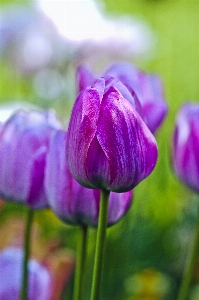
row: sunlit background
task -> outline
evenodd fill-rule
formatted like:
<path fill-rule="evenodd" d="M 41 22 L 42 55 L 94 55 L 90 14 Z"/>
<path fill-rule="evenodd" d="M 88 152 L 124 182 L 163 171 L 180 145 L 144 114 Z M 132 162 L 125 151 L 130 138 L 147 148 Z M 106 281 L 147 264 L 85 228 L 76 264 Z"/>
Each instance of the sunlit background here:
<path fill-rule="evenodd" d="M 184 262 L 189 245 L 196 214 L 194 194 L 180 183 L 173 173 L 170 161 L 171 136 L 173 131 L 175 115 L 181 104 L 187 101 L 199 101 L 199 41 L 198 37 L 199 27 L 199 2 L 186 0 L 120 0 L 95 0 L 58 0 L 12 1 L 0 0 L 1 7 L 0 14 L 0 122 L 4 122 L 17 108 L 54 108 L 66 128 L 72 105 L 76 97 L 75 74 L 76 67 L 80 64 L 84 64 L 99 74 L 113 62 L 123 60 L 131 62 L 146 71 L 159 74 L 164 82 L 165 94 L 169 107 L 168 116 L 156 135 L 159 148 L 159 159 L 155 171 L 135 189 L 133 206 L 123 220 L 108 230 L 107 252 L 105 262 L 105 274 L 103 278 L 103 300 L 174 299 L 181 279 Z M 37 212 L 37 225 L 40 231 L 34 255 L 40 258 L 46 253 L 46 243 L 54 242 L 58 248 L 65 248 L 68 257 L 72 259 L 75 249 L 75 227 L 65 226 L 50 211 Z M 1 203 L 0 249 L 4 247 L 20 236 L 22 230 L 18 216 L 23 215 L 22 207 Z M 88 278 L 92 272 L 93 252 L 95 241 L 95 230 L 91 230 L 87 266 Z M 199 264 L 196 268 L 189 300 L 199 300 Z M 71 299 L 73 272 L 70 264 L 69 272 L 70 276 L 65 291 L 65 299 Z M 85 283 L 84 291 L 86 300 L 89 294 L 89 283 Z M 14 230 L 12 224 L 21 227 L 18 231 Z M 7 239 L 3 238 L 7 230 Z"/>

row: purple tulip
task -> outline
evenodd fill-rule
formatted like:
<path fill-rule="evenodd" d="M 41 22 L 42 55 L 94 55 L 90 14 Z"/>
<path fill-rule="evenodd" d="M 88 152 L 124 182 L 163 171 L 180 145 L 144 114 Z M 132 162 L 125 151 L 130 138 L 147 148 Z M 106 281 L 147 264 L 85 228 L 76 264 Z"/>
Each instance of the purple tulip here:
<path fill-rule="evenodd" d="M 124 98 L 117 88 L 118 87 L 110 84 L 110 78 L 102 77 L 95 82 L 93 86 L 85 89 L 79 94 L 74 105 L 69 124 L 67 146 L 67 159 L 68 167 L 72 175 L 84 187 L 103 189 L 116 192 L 125 192 L 133 189 L 136 185 L 150 174 L 154 168 L 157 160 L 157 145 L 154 137 L 132 104 Z"/>
<path fill-rule="evenodd" d="M 58 130 L 53 136 L 51 140 L 50 146 L 48 151 L 46 168 L 45 185 L 49 203 L 55 213 L 60 218 L 67 223 L 97 226 L 98 220 L 100 196 L 100 190 L 94 189 L 89 189 L 82 186 L 72 177 L 68 169 L 65 159 L 66 137 L 67 133 Z M 132 191 L 124 193 L 117 193 L 111 192 L 110 195 L 108 221 L 108 226 L 109 226 L 115 223 L 129 210 L 132 200 Z"/>
<path fill-rule="evenodd" d="M 139 113 L 144 120 L 153 134 L 157 130 L 162 123 L 166 115 L 168 109 L 166 104 L 163 90 L 163 86 L 160 78 L 153 74 L 148 74 L 143 72 L 135 67 L 129 63 L 122 62 L 120 63 L 115 63 L 105 72 L 103 76 L 110 76 L 114 77 L 118 79 L 128 88 L 129 92 L 136 100 L 136 108 Z M 77 69 L 76 79 L 79 92 L 80 91 L 88 86 L 90 86 L 95 82 L 95 77 L 87 68 L 83 66 L 79 66 Z M 142 109 L 140 109 L 139 101 L 140 102 Z M 127 98 L 123 95 L 128 101 L 130 99 Z"/>
<path fill-rule="evenodd" d="M 21 284 L 21 275 L 23 256 L 23 249 L 15 247 L 11 247 L 9 248 L 5 248 L 0 254 L 0 272 L 1 276 L 0 285 L 0 299 L 18 300 L 19 299 Z M 39 299 L 40 300 L 47 300 L 51 299 L 52 287 L 52 277 L 49 271 L 35 260 L 31 259 L 28 264 L 29 272 L 29 280 L 28 299 L 31 300 Z"/>
<path fill-rule="evenodd" d="M 181 107 L 178 113 L 176 120 L 176 124 L 173 139 L 173 164 L 174 170 L 179 177 L 186 185 L 195 190 L 199 192 L 199 139 L 199 104 L 187 103 Z"/>
<path fill-rule="evenodd" d="M 0 195 L 4 200 L 17 201 L 28 205 L 33 208 L 42 208 L 47 206 L 47 201 L 44 190 L 43 181 L 47 147 L 49 143 L 49 139 L 53 131 L 61 127 L 53 112 L 40 112 L 34 111 L 28 112 L 22 111 L 18 111 L 5 122 L 2 127 L 0 133 Z"/>

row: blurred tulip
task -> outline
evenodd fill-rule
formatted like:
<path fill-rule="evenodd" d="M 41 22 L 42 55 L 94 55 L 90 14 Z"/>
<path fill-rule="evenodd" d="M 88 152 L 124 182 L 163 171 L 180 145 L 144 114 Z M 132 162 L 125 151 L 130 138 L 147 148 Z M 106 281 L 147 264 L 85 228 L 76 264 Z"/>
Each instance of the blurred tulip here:
<path fill-rule="evenodd" d="M 58 130 L 52 137 L 47 156 L 45 184 L 46 192 L 48 199 L 50 205 L 59 218 L 68 223 L 86 225 L 97 226 L 99 212 L 100 190 L 87 189 L 80 185 L 71 175 L 66 164 L 65 159 L 66 137 L 67 133 Z M 129 210 L 132 200 L 132 191 L 120 194 L 112 192 L 110 195 L 108 222 L 108 226 L 109 226 L 115 223 Z"/>
<path fill-rule="evenodd" d="M 96 79 L 94 74 L 85 66 L 81 65 L 79 65 L 76 70 L 76 86 L 78 94 L 80 92 L 87 87 L 92 85 Z"/>
<path fill-rule="evenodd" d="M 69 125 L 67 144 L 67 159 L 68 167 L 72 175 L 84 187 L 103 189 L 116 192 L 125 192 L 133 189 L 136 185 L 150 174 L 155 166 L 157 158 L 157 145 L 155 139 L 131 102 L 131 105 L 122 95 L 117 88 L 118 84 L 115 86 L 111 84 L 110 77 L 102 77 L 95 82 L 93 86 L 85 89 L 79 94 L 74 105 Z"/>
<path fill-rule="evenodd" d="M 22 263 L 23 259 L 23 249 L 15 247 L 11 247 L 9 248 L 5 248 L 0 254 L 0 274 L 2 274 L 2 277 L 0 281 L 0 299 L 18 300 L 20 292 Z M 50 272 L 43 266 L 33 259 L 31 259 L 28 264 L 29 272 L 29 280 L 28 299 L 31 300 L 39 299 L 40 300 L 49 300 L 52 292 L 52 287 L 51 289 L 52 282 L 52 278 Z"/>
<path fill-rule="evenodd" d="M 112 65 L 105 73 L 105 75 L 113 76 L 117 78 L 123 82 L 128 88 L 132 93 L 136 93 L 140 102 L 142 106 L 143 111 L 144 119 L 147 125 L 153 134 L 156 131 L 163 121 L 166 115 L 168 109 L 166 104 L 164 95 L 163 90 L 163 86 L 160 77 L 156 75 L 144 72 L 138 69 L 130 63 L 120 62 L 122 63 L 117 63 Z"/>
<path fill-rule="evenodd" d="M 180 109 L 176 118 L 176 122 L 174 134 L 173 139 L 173 163 L 174 171 L 185 184 L 197 192 L 199 192 L 199 139 L 199 104 L 190 103 L 186 103 Z"/>
<path fill-rule="evenodd" d="M 126 62 L 114 63 L 110 68 L 105 71 L 103 76 L 111 76 L 117 78 L 127 87 L 129 91 L 133 96 L 138 98 L 141 104 L 142 108 L 142 114 L 140 109 L 138 111 L 153 134 L 157 130 L 162 123 L 166 115 L 168 109 L 166 104 L 163 90 L 163 86 L 160 78 L 156 75 L 148 73 L 145 73 L 137 68 L 131 64 Z M 83 66 L 79 66 L 76 77 L 77 85 L 78 90 L 80 91 L 84 88 L 93 84 L 95 77 L 87 68 Z"/>
<path fill-rule="evenodd" d="M 143 117 L 143 114 L 142 107 L 139 100 L 138 99 L 136 94 L 132 91 L 130 92 L 128 88 L 118 79 L 114 77 L 107 75 L 106 78 L 106 85 L 108 89 L 108 86 L 114 85 L 126 100 L 128 100 L 136 109 L 139 114 Z M 83 89 L 89 86 L 92 86 L 96 79 L 95 78 L 93 74 L 87 68 L 83 66 L 79 66 L 76 71 L 76 76 L 77 88 L 79 92 Z"/>
<path fill-rule="evenodd" d="M 54 130 L 60 128 L 60 124 L 52 112 L 40 112 L 34 111 L 28 112 L 22 111 L 18 111 L 5 122 L 2 127 L 0 133 L 0 195 L 4 200 L 21 202 L 28 205 L 32 208 L 42 208 L 47 206 L 47 201 L 44 190 L 43 182 L 46 154 L 50 136 Z"/>

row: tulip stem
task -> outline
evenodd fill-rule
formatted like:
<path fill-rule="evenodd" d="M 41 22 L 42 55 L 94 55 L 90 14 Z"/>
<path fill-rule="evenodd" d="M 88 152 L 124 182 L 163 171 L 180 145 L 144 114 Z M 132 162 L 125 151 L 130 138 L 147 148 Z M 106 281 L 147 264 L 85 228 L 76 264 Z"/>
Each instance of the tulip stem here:
<path fill-rule="evenodd" d="M 83 225 L 78 227 L 78 241 L 77 252 L 76 269 L 75 276 L 74 295 L 74 300 L 79 300 L 81 299 L 83 280 L 82 282 L 83 277 L 85 260 L 86 249 L 87 241 L 87 232 L 88 227 Z"/>
<path fill-rule="evenodd" d="M 188 296 L 190 284 L 191 282 L 195 266 L 196 258 L 197 260 L 199 241 L 199 208 L 198 206 L 197 212 L 197 216 L 195 225 L 195 229 L 193 239 L 191 248 L 187 259 L 187 263 L 186 263 L 183 276 L 182 281 L 179 292 L 177 300 L 186 300 Z"/>
<path fill-rule="evenodd" d="M 24 253 L 22 271 L 23 269 L 22 276 L 21 294 L 20 299 L 23 300 L 27 300 L 28 298 L 28 263 L 30 252 L 30 246 L 31 230 L 31 226 L 33 221 L 34 211 L 34 210 L 28 207 L 26 219 L 25 229 L 24 242 Z"/>
<path fill-rule="evenodd" d="M 92 284 L 91 296 L 91 300 L 96 300 L 100 299 L 100 285 L 102 274 L 103 260 L 105 244 L 106 236 L 106 231 L 108 215 L 108 210 L 109 196 L 110 192 L 105 190 L 101 190 L 100 199 L 100 204 L 99 217 L 97 233 L 96 247 L 95 254 L 94 266 Z"/>

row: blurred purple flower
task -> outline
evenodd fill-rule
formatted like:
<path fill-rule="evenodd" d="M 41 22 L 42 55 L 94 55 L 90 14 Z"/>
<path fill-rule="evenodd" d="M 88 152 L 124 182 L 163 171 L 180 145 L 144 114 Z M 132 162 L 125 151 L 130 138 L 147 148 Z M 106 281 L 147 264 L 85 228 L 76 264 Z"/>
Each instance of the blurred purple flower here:
<path fill-rule="evenodd" d="M 177 115 L 176 119 L 176 123 L 173 138 L 173 151 L 172 149 L 174 171 L 183 182 L 192 189 L 199 192 L 199 139 L 199 104 L 189 103 L 185 103 L 180 109 Z"/>
<path fill-rule="evenodd" d="M 92 85 L 96 79 L 96 77 L 87 67 L 83 65 L 79 65 L 76 70 L 76 86 L 78 94 L 80 92 L 87 87 Z"/>
<path fill-rule="evenodd" d="M 157 158 L 157 145 L 155 139 L 136 110 L 132 103 L 126 100 L 117 88 L 121 84 L 117 81 L 115 86 L 115 78 L 111 82 L 110 77 L 103 77 L 95 81 L 93 86 L 85 89 L 79 94 L 74 105 L 69 124 L 67 146 L 67 156 L 68 168 L 75 179 L 81 184 L 86 187 L 110 190 L 116 192 L 125 192 L 133 189 L 136 185 L 150 174 L 155 166 Z"/>
<path fill-rule="evenodd" d="M 137 97 L 143 109 L 137 109 L 151 131 L 153 133 L 157 130 L 162 123 L 166 115 L 168 107 L 165 101 L 162 82 L 159 76 L 153 74 L 145 73 L 137 68 L 131 64 L 126 62 L 120 62 L 114 64 L 104 72 L 103 76 L 111 76 L 116 78 L 120 80 L 128 89 L 131 94 L 135 97 Z M 95 80 L 94 74 L 84 66 L 79 66 L 77 69 L 76 79 L 78 92 L 85 88 L 93 84 Z"/>
<path fill-rule="evenodd" d="M 15 247 L 11 247 L 9 248 L 5 248 L 0 254 L 0 274 L 2 274 L 2 277 L 0 281 L 0 299 L 18 300 L 19 299 L 21 284 L 21 277 L 22 273 L 21 272 L 22 268 L 23 256 L 23 249 Z M 49 300 L 51 295 L 52 283 L 52 277 L 49 271 L 35 260 L 31 259 L 28 264 L 29 272 L 29 280 L 28 299 L 31 300 L 39 299 L 40 300 Z"/>
<path fill-rule="evenodd" d="M 142 106 L 143 111 L 144 119 L 147 125 L 153 134 L 156 131 L 163 121 L 166 115 L 168 109 L 166 104 L 163 90 L 163 86 L 161 80 L 159 76 L 152 74 L 146 73 L 136 68 L 136 67 L 129 63 L 124 62 L 120 62 L 112 65 L 104 74 L 115 77 L 119 79 L 132 93 L 136 93 L 140 102 Z"/>
<path fill-rule="evenodd" d="M 47 201 L 44 190 L 43 184 L 46 153 L 49 142 L 49 138 L 53 131 L 61 127 L 61 126 L 53 113 L 49 111 L 43 112 L 32 111 L 26 112 L 21 110 L 12 115 L 3 125 L 0 132 L 0 195 L 4 200 L 21 202 L 28 205 L 33 208 L 42 208 L 47 206 Z"/>
<path fill-rule="evenodd" d="M 97 226 L 99 210 L 100 190 L 86 188 L 80 185 L 71 175 L 65 162 L 66 144 L 67 133 L 62 131 L 57 131 L 52 137 L 47 156 L 45 184 L 46 192 L 48 199 L 50 205 L 59 218 L 66 222 L 73 224 L 79 224 Z M 132 201 L 132 191 L 124 193 L 117 193 L 111 192 L 110 197 L 108 219 L 108 226 L 109 226 L 117 222 L 130 208 Z"/>

